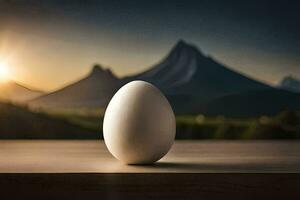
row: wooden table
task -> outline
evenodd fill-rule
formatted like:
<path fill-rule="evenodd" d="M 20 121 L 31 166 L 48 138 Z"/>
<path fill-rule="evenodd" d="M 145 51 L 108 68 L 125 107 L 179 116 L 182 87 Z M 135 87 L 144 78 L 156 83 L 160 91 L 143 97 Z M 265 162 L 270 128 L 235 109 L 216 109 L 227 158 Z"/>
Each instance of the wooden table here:
<path fill-rule="evenodd" d="M 261 197 L 266 198 L 295 197 L 300 200 L 300 142 L 296 141 L 177 141 L 170 152 L 156 164 L 144 166 L 130 166 L 122 164 L 110 155 L 103 142 L 99 141 L 0 141 L 0 184 L 1 190 L 0 199 L 25 198 L 41 198 L 58 199 L 70 197 L 77 199 L 88 198 L 125 199 L 178 199 L 223 198 L 228 197 L 240 199 Z"/>

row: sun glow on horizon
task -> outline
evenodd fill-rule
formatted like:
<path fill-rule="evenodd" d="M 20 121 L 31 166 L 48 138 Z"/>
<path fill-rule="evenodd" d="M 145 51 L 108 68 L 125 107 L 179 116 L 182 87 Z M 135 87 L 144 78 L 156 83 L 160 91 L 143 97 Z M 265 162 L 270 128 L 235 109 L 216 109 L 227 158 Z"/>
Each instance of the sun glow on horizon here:
<path fill-rule="evenodd" d="M 0 63 L 0 82 L 6 82 L 10 81 L 10 74 L 9 69 L 6 63 Z"/>

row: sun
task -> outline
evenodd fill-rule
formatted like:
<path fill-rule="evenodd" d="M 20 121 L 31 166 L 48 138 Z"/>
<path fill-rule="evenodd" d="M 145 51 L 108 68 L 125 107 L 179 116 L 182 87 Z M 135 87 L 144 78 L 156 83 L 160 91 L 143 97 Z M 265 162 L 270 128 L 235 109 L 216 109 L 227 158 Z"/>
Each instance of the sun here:
<path fill-rule="evenodd" d="M 2 63 L 0 63 L 0 82 L 6 82 L 10 80 L 10 76 L 9 69 L 7 65 L 8 64 Z"/>

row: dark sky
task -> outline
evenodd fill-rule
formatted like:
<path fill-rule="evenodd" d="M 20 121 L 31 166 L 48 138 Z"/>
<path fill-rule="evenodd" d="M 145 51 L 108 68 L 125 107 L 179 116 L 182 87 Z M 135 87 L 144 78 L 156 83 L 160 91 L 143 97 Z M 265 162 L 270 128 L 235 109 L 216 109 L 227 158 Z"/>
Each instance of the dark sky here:
<path fill-rule="evenodd" d="M 52 89 L 77 77 L 88 70 L 91 64 L 98 62 L 110 67 L 118 74 L 122 75 L 139 71 L 144 69 L 159 61 L 179 39 L 183 39 L 198 46 L 202 51 L 234 69 L 268 83 L 275 84 L 284 76 L 289 74 L 300 77 L 300 4 L 295 1 L 217 1 L 165 0 L 139 1 L 135 0 L 121 1 L 112 0 L 106 1 L 70 0 L 35 1 L 9 0 L 0 0 L 0 42 L 2 39 L 2 49 L 0 53 L 0 58 L 12 54 L 16 61 L 9 61 L 16 72 L 18 79 L 29 84 L 37 84 L 23 71 L 28 71 L 44 80 L 50 79 L 46 89 Z M 72 74 L 69 79 L 56 75 L 62 71 Z M 18 46 L 18 53 L 14 53 L 13 46 Z"/>

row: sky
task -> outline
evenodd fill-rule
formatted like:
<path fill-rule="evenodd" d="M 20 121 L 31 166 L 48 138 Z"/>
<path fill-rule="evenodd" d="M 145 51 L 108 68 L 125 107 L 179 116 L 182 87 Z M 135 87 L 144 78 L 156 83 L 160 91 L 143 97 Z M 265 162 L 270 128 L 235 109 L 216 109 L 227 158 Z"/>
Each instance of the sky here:
<path fill-rule="evenodd" d="M 87 74 L 95 63 L 111 68 L 118 76 L 122 76 L 142 71 L 159 62 L 180 39 L 196 45 L 201 51 L 233 69 L 264 82 L 275 85 L 285 76 L 290 75 L 300 78 L 300 4 L 295 1 L 253 1 L 246 0 L 242 1 L 160 0 L 143 1 L 133 0 L 122 1 L 110 0 L 45 0 L 41 1 L 31 0 L 0 0 L 0 63 L 6 63 L 13 79 L 30 87 L 50 91 L 57 89 L 82 77 Z"/>

